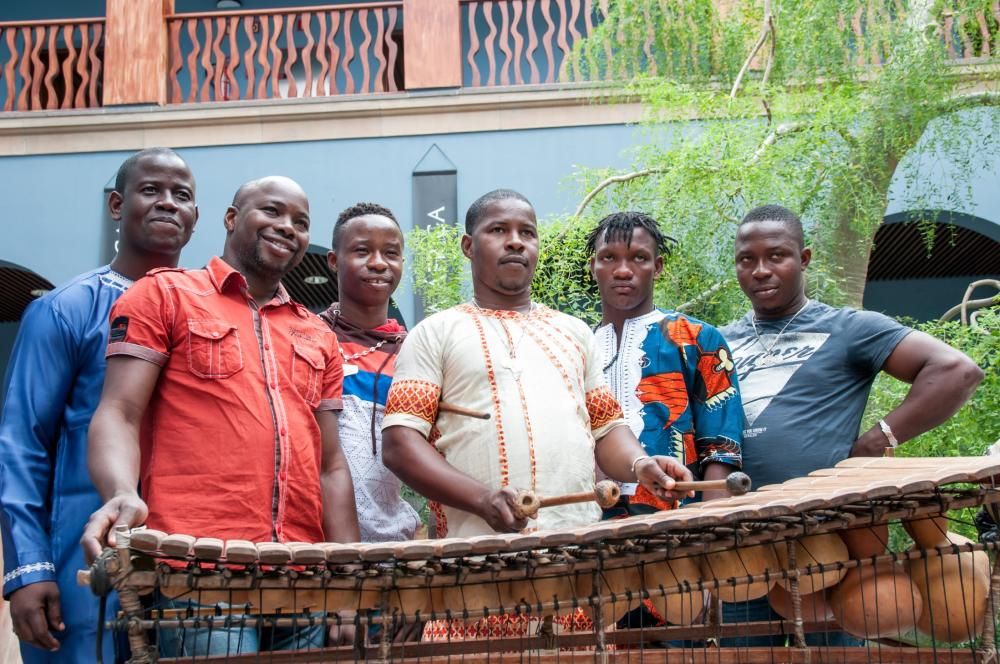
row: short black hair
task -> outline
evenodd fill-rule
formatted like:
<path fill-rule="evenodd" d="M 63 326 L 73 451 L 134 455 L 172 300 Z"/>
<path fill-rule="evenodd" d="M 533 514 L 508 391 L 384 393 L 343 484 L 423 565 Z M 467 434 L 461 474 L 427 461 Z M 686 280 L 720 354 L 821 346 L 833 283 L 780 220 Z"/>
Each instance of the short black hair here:
<path fill-rule="evenodd" d="M 790 210 L 782 206 L 774 204 L 766 204 L 754 208 L 747 213 L 739 223 L 739 228 L 751 223 L 764 222 L 776 222 L 785 226 L 789 229 L 801 249 L 805 247 L 803 226 L 800 217 Z"/>
<path fill-rule="evenodd" d="M 120 194 L 124 193 L 128 178 L 131 172 L 140 160 L 148 156 L 165 155 L 170 155 L 176 157 L 186 164 L 183 159 L 174 150 L 164 147 L 154 147 L 142 150 L 128 157 L 120 166 L 117 172 L 115 182 L 115 190 Z"/>
<path fill-rule="evenodd" d="M 465 232 L 471 235 L 477 225 L 489 206 L 498 201 L 513 199 L 523 202 L 534 210 L 533 206 L 529 200 L 522 194 L 514 190 L 501 188 L 489 192 L 481 196 L 472 203 L 468 209 L 465 220 Z"/>
<path fill-rule="evenodd" d="M 597 225 L 587 236 L 586 250 L 588 256 L 592 256 L 596 253 L 597 243 L 602 239 L 606 242 L 623 241 L 630 246 L 635 228 L 642 228 L 653 238 L 656 249 L 657 255 L 669 256 L 671 252 L 671 247 L 678 243 L 674 238 L 663 233 L 655 219 L 646 213 L 635 211 L 622 211 L 610 214 L 599 221 Z"/>
<path fill-rule="evenodd" d="M 401 229 L 398 221 L 392 211 L 385 207 L 379 204 L 371 202 L 360 202 L 345 209 L 339 214 L 334 227 L 332 237 L 331 249 L 335 251 L 344 226 L 350 221 L 361 216 L 374 215 L 385 217 L 391 220 Z"/>

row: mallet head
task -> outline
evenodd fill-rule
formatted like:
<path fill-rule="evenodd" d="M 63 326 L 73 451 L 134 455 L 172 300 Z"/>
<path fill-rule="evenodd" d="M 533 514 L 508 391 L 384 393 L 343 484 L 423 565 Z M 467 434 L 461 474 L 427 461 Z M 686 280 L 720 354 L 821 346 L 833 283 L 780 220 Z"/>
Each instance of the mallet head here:
<path fill-rule="evenodd" d="M 742 472 L 733 472 L 726 477 L 726 489 L 730 495 L 736 496 L 745 494 L 751 490 L 751 478 L 746 474 Z"/>

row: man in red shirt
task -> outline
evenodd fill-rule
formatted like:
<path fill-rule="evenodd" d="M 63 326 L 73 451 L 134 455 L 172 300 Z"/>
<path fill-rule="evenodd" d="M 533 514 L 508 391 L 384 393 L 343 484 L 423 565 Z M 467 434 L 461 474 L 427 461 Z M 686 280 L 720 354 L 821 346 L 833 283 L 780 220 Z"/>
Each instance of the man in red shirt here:
<path fill-rule="evenodd" d="M 200 270 L 165 269 L 152 272 L 119 300 L 111 314 L 107 379 L 90 431 L 89 470 L 106 504 L 92 515 L 81 541 L 88 556 L 96 556 L 105 542 L 113 545 L 113 525 L 122 524 L 196 536 L 257 541 L 358 541 L 359 533 L 350 472 L 339 443 L 336 411 L 341 408 L 342 368 L 336 337 L 324 322 L 289 297 L 279 280 L 300 262 L 309 244 L 309 210 L 306 195 L 294 181 L 281 177 L 269 177 L 242 185 L 225 215 L 225 251 Z M 171 655 L 197 655 L 266 649 L 251 628 L 227 644 L 225 630 L 214 629 L 203 639 L 190 633 Z M 270 649 L 319 645 L 291 636 L 280 643 L 277 635 Z"/>

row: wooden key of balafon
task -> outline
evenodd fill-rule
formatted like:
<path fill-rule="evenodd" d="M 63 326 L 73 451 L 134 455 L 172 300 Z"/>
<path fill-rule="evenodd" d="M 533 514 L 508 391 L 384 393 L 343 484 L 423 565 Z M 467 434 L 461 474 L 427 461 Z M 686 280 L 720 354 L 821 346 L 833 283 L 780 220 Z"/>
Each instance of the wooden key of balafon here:
<path fill-rule="evenodd" d="M 620 495 L 620 488 L 614 481 L 604 480 L 596 484 L 593 491 L 580 492 L 558 496 L 542 497 L 529 490 L 518 491 L 515 501 L 514 512 L 518 519 L 534 518 L 540 508 L 586 502 L 596 501 L 601 508 L 610 508 L 618 502 Z"/>
<path fill-rule="evenodd" d="M 672 490 L 682 492 L 697 491 L 725 490 L 731 495 L 736 496 L 745 494 L 750 491 L 751 485 L 751 480 L 749 476 L 741 472 L 735 472 L 728 475 L 725 479 L 715 480 L 709 480 L 686 482 L 676 482 Z"/>

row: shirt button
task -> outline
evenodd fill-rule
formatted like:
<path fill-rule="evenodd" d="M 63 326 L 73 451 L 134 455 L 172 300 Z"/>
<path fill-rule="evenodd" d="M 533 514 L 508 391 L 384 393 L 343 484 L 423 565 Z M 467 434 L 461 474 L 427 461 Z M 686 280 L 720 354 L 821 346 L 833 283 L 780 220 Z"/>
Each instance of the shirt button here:
<path fill-rule="evenodd" d="M 276 384 L 275 382 L 271 382 L 270 385 L 271 388 L 274 389 L 276 388 Z"/>
<path fill-rule="evenodd" d="M 280 431 L 280 435 L 283 436 L 287 435 L 286 434 L 286 432 L 285 428 L 282 428 Z"/>
<path fill-rule="evenodd" d="M 264 350 L 270 350 L 270 348 L 269 344 L 264 344 Z"/>
<path fill-rule="evenodd" d="M 287 477 L 287 473 L 285 471 L 281 471 L 279 474 L 279 478 L 281 481 L 285 481 Z"/>
<path fill-rule="evenodd" d="M 213 332 L 212 335 L 213 338 L 217 338 L 219 337 L 219 333 L 217 332 Z"/>

